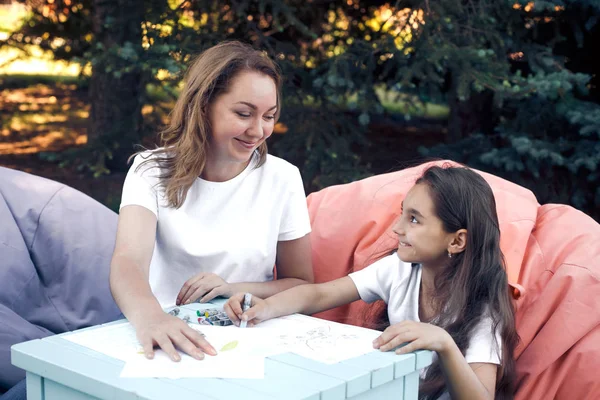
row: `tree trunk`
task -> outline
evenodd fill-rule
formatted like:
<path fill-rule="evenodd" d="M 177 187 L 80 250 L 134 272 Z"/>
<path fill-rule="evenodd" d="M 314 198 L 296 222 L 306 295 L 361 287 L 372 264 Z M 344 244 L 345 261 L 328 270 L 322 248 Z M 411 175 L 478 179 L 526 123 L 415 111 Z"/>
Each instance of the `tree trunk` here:
<path fill-rule="evenodd" d="M 497 121 L 497 117 L 493 112 L 493 93 L 486 91 L 479 93 L 475 92 L 471 92 L 468 99 L 461 100 L 459 90 L 460 72 L 456 71 L 452 71 L 450 75 L 450 90 L 448 94 L 448 101 L 450 112 L 448 123 L 448 127 L 447 144 L 455 143 L 468 136 L 474 133 L 479 132 L 486 134 L 491 134 Z"/>
<path fill-rule="evenodd" d="M 447 142 L 449 144 L 458 142 L 463 136 L 461 102 L 458 96 L 458 81 L 457 72 L 453 71 L 450 74 L 450 90 L 448 96 L 448 103 L 450 112 L 448 122 L 448 129 Z"/>
<path fill-rule="evenodd" d="M 144 90 L 144 81 L 139 62 L 122 57 L 124 45 L 134 50 L 137 55 L 142 55 L 141 39 L 142 37 L 141 24 L 143 20 L 144 6 L 143 0 L 94 0 L 93 19 L 94 32 L 97 42 L 103 46 L 103 53 L 98 55 L 94 59 L 90 88 L 91 113 L 88 134 L 88 145 L 97 159 L 92 161 L 101 168 L 102 164 L 110 170 L 125 170 L 127 166 L 126 160 L 133 151 L 133 146 L 141 141 L 142 116 L 141 112 Z M 130 71 L 122 71 L 127 67 L 131 67 Z"/>

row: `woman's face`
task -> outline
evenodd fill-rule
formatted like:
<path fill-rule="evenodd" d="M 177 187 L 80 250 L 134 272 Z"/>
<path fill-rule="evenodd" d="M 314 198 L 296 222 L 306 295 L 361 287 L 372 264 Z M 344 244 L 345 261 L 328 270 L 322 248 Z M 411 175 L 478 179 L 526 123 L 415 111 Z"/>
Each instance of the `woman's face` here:
<path fill-rule="evenodd" d="M 256 71 L 242 71 L 233 77 L 226 92 L 218 96 L 210 107 L 209 112 L 210 129 L 208 161 L 214 165 L 222 165 L 226 163 L 247 163 L 253 152 L 272 134 L 274 127 L 274 119 L 277 109 L 277 91 L 275 83 L 271 77 Z"/>

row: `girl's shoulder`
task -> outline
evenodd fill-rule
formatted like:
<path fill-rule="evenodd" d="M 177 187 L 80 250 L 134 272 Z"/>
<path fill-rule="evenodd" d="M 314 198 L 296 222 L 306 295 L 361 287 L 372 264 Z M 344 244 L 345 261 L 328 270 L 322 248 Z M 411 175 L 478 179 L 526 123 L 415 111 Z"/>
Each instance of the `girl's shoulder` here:
<path fill-rule="evenodd" d="M 414 268 L 420 268 L 420 264 L 412 263 L 403 261 L 399 256 L 396 250 L 394 250 L 374 263 L 378 263 L 380 262 L 387 265 L 392 266 L 396 266 L 402 269 L 406 270 L 410 270 Z"/>
<path fill-rule="evenodd" d="M 413 274 L 418 273 L 420 266 L 419 264 L 412 264 L 408 262 L 405 262 L 399 258 L 398 254 L 394 251 L 393 253 L 384 256 L 367 267 L 382 272 L 382 271 L 389 275 L 399 279 L 403 279 L 408 277 Z"/>

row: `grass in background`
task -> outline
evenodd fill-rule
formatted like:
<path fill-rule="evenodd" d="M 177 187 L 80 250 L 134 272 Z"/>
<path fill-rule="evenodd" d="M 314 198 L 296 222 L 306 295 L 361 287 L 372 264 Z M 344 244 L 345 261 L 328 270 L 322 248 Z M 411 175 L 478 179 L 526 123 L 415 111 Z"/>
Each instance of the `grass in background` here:
<path fill-rule="evenodd" d="M 45 151 L 61 150 L 66 147 L 81 145 L 87 142 L 87 131 L 86 126 L 89 113 L 89 107 L 76 89 L 75 84 L 67 85 L 58 83 L 53 85 L 39 84 L 32 84 L 23 88 L 4 88 L 0 90 L 0 108 L 5 111 L 0 118 L 0 155 L 34 154 Z"/>
<path fill-rule="evenodd" d="M 407 119 L 413 117 L 417 117 L 436 120 L 444 120 L 448 118 L 449 114 L 449 108 L 447 104 L 443 104 L 428 102 L 422 102 L 417 96 L 392 90 L 386 90 L 378 86 L 375 91 L 382 105 L 387 112 L 393 114 L 401 114 Z"/>
<path fill-rule="evenodd" d="M 77 88 L 81 89 L 87 87 L 87 80 L 77 76 L 66 75 L 28 74 L 8 74 L 4 75 L 0 75 L 0 88 L 5 89 L 12 89 L 25 88 L 36 85 L 46 85 L 52 87 L 56 87 L 62 85 L 72 86 L 73 84 Z"/>
<path fill-rule="evenodd" d="M 380 100 L 385 110 L 390 113 L 395 114 L 400 114 L 405 116 L 405 119 L 409 119 L 412 117 L 419 117 L 428 119 L 443 120 L 447 119 L 449 115 L 449 106 L 441 104 L 417 102 L 416 97 L 411 102 L 410 99 L 392 101 Z"/>

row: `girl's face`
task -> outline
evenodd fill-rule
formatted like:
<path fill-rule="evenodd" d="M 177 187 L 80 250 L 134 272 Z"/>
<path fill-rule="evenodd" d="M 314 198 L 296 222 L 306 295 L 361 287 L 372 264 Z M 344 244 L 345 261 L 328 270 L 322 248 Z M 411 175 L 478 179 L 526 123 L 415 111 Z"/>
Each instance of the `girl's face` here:
<path fill-rule="evenodd" d="M 424 266 L 442 267 L 448 261 L 448 251 L 455 235 L 445 231 L 441 220 L 436 216 L 434 204 L 430 196 L 428 187 L 424 184 L 416 184 L 408 193 L 403 202 L 403 209 L 402 214 L 392 229 L 399 236 L 399 246 L 397 251 L 399 258 L 405 262 L 420 263 Z"/>
<path fill-rule="evenodd" d="M 210 147 L 208 162 L 218 165 L 225 163 L 239 163 L 242 170 L 254 151 L 272 134 L 274 127 L 274 117 L 277 110 L 277 92 L 275 82 L 267 75 L 254 71 L 242 71 L 232 79 L 226 92 L 218 96 L 209 109 L 210 135 L 209 141 Z"/>

